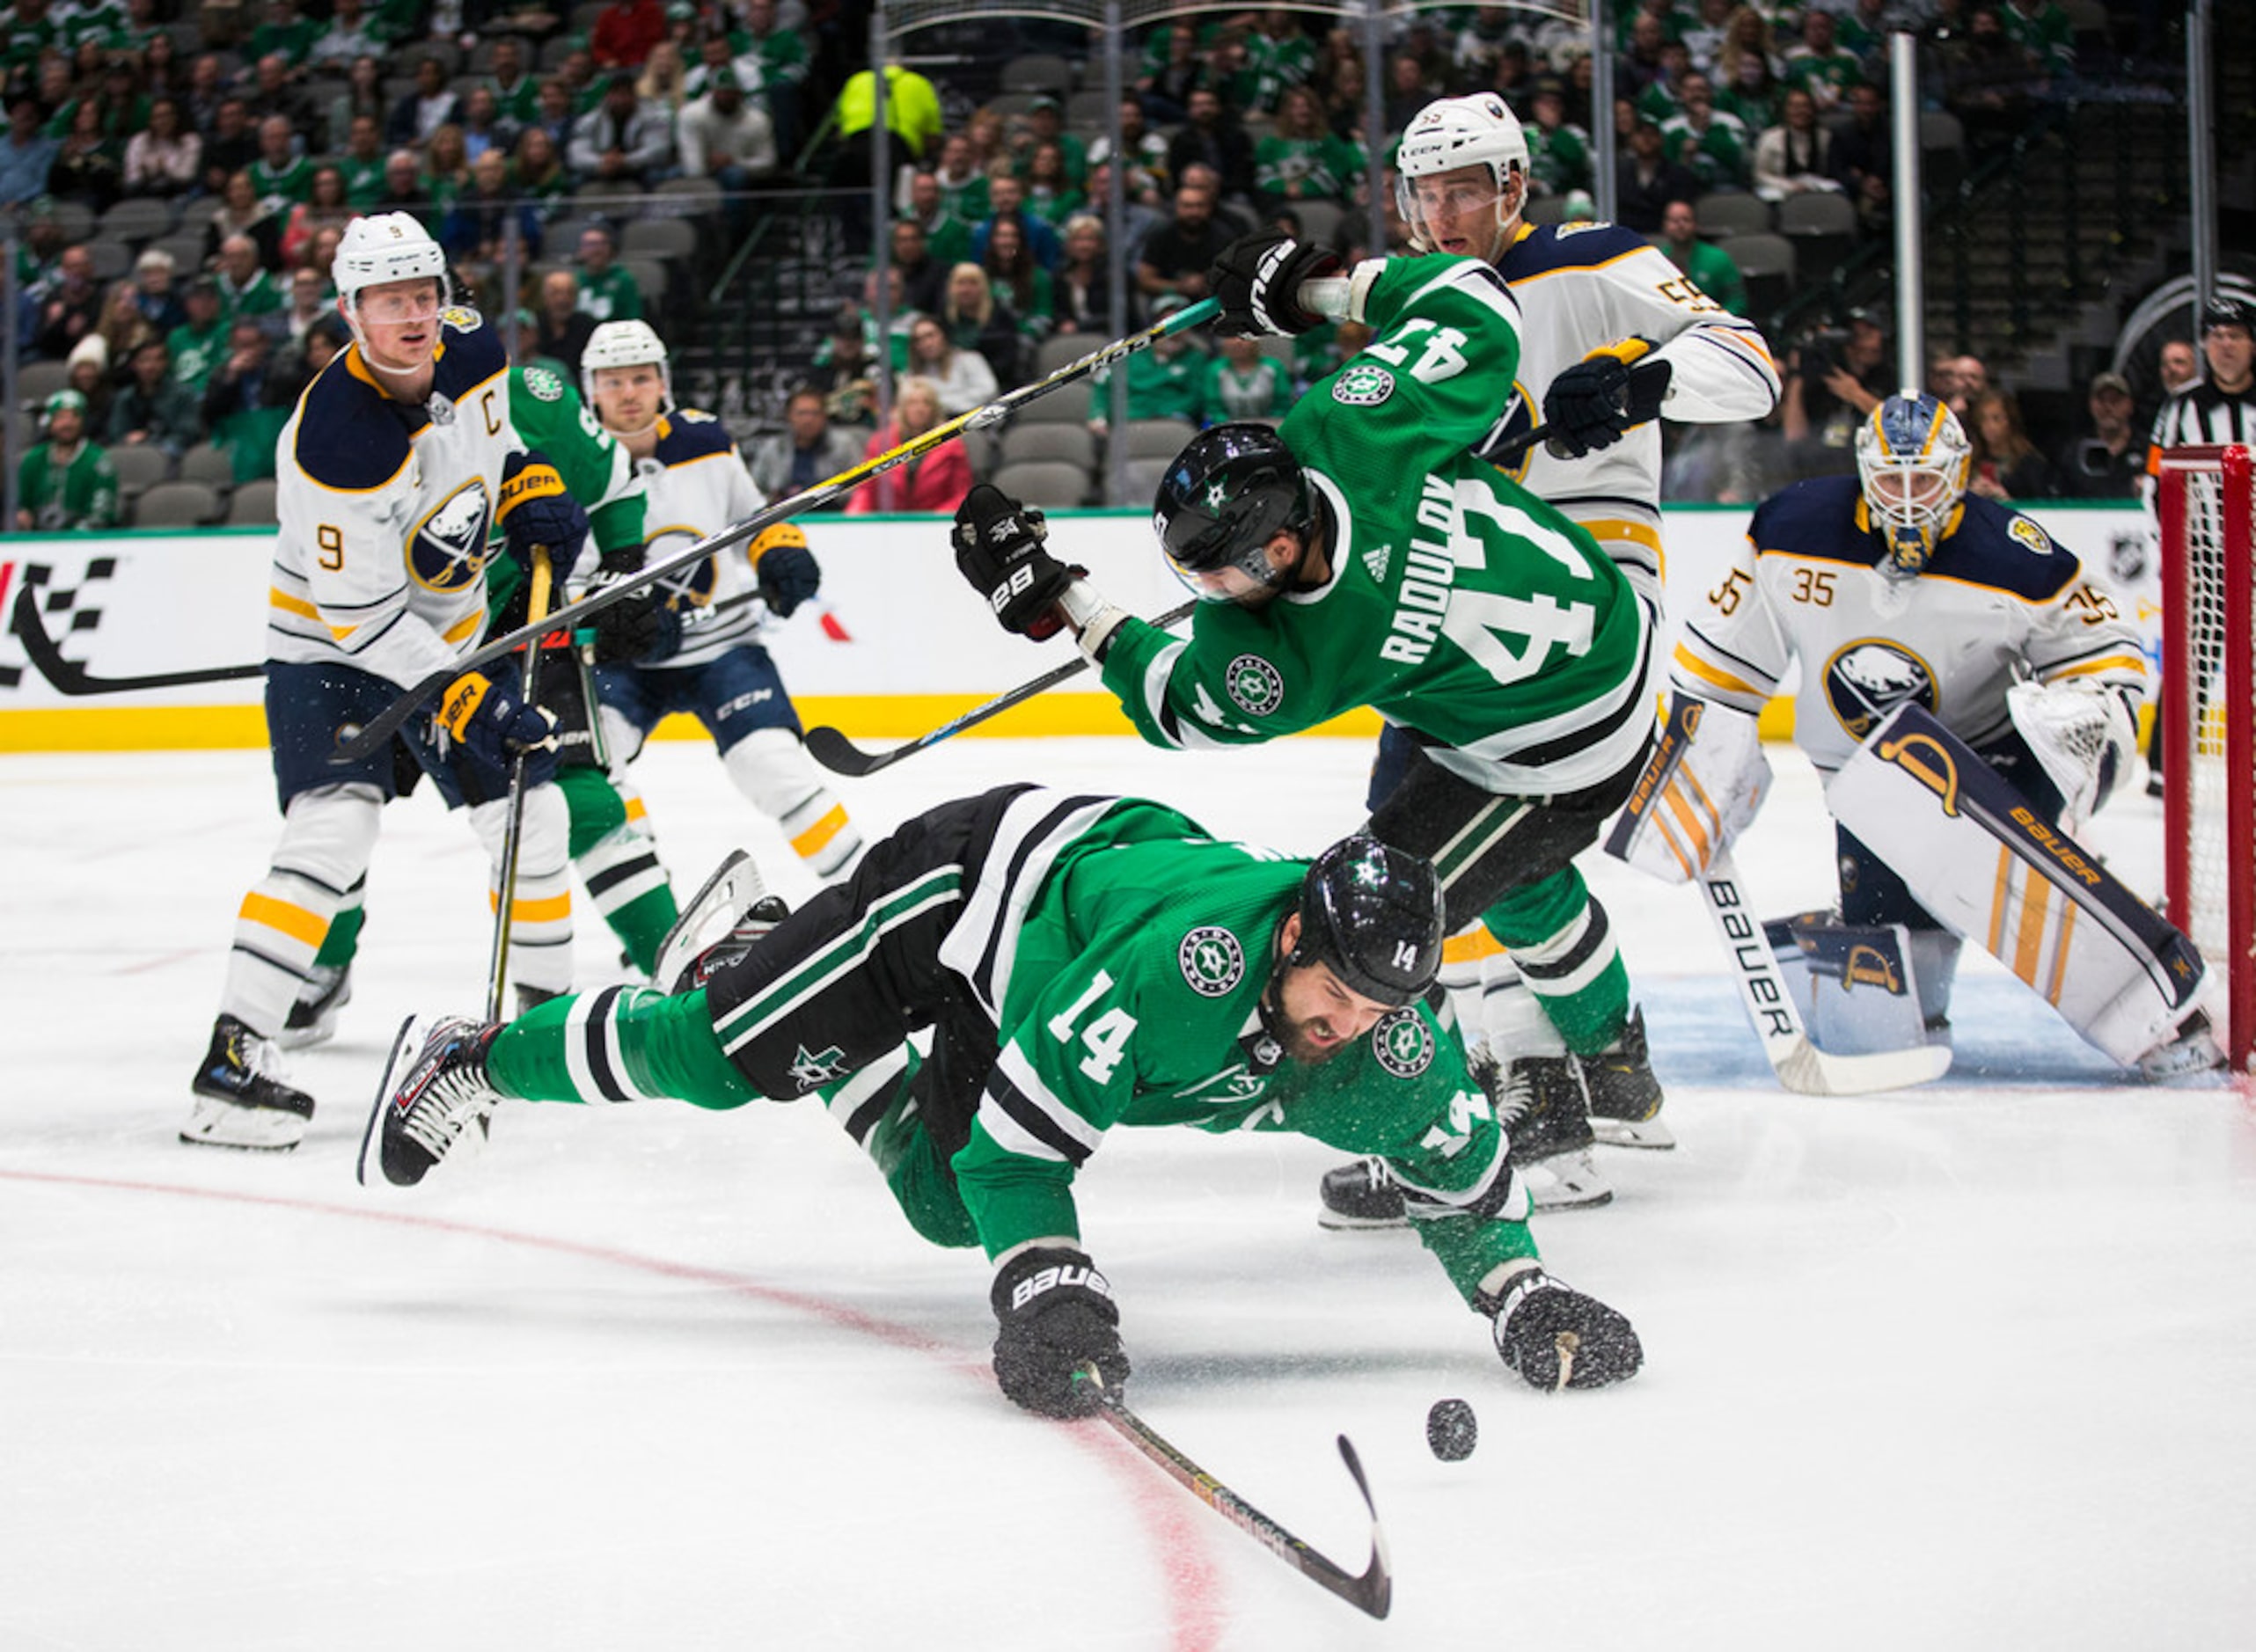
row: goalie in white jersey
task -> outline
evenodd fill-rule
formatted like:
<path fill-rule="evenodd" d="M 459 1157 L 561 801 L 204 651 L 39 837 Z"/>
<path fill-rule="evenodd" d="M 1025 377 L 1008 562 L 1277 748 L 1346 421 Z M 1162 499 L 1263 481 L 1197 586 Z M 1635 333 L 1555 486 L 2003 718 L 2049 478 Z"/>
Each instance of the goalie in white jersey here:
<path fill-rule="evenodd" d="M 2106 798 L 2130 762 L 2148 671 L 2138 633 L 2076 556 L 2027 515 L 1967 492 L 1969 446 L 1954 416 L 1930 395 L 1886 399 L 1858 433 L 1858 474 L 1790 486 L 1758 507 L 1744 548 L 1688 619 L 1673 662 L 1678 704 L 1671 726 L 1608 848 L 1671 881 L 1702 872 L 1758 808 L 1769 778 L 1754 719 L 1798 660 L 1794 741 L 1823 776 L 1836 823 L 1842 924 L 1891 952 L 1879 926 L 1903 925 L 1921 1017 L 1942 1027 L 1962 935 L 1971 935 L 2047 997 L 2090 1042 L 2157 1076 L 2215 1064 L 2199 1000 L 2202 969 L 2188 941 L 2077 849 L 2070 837 Z"/>
<path fill-rule="evenodd" d="M 507 360 L 499 337 L 471 310 L 449 307 L 443 253 L 412 216 L 386 213 L 348 223 L 333 262 L 339 308 L 355 340 L 305 390 L 277 442 L 279 530 L 270 596 L 265 704 L 284 828 L 267 874 L 242 903 L 213 1042 L 192 1085 L 197 1100 L 183 1141 L 249 1149 L 292 1149 L 303 1137 L 313 1098 L 277 1080 L 267 1056 L 341 906 L 367 871 L 383 805 L 428 773 L 450 807 L 468 806 L 471 825 L 499 860 L 513 757 L 532 752 L 509 935 L 521 994 L 538 999 L 570 986 L 571 932 L 565 801 L 553 785 L 553 720 L 498 681 L 469 672 L 383 751 L 355 764 L 332 764 L 335 742 L 408 688 L 473 649 L 486 627 L 488 528 L 497 517 L 514 556 L 548 547 L 560 585 L 587 538 L 587 517 L 544 458 L 523 451 L 511 427 Z"/>
<path fill-rule="evenodd" d="M 1412 119 L 1399 146 L 1398 202 L 1417 251 L 1481 258 L 1501 274 L 1520 309 L 1520 365 L 1483 450 L 1491 451 L 1535 428 L 1539 408 L 1549 442 L 1504 463 L 1507 474 L 1590 532 L 1647 604 L 1659 638 L 1663 566 L 1660 419 L 1705 424 L 1759 420 L 1780 397 L 1779 376 L 1761 331 L 1710 298 L 1639 234 L 1606 223 L 1536 226 L 1525 221 L 1530 152 L 1519 120 L 1494 92 L 1435 100 Z M 1450 939 L 1442 980 L 1459 992 L 1481 988 L 1468 1043 L 1485 1034 L 1498 1057 L 1547 1097 L 1547 1116 L 1577 1115 L 1561 1146 L 1594 1138 L 1626 1146 L 1669 1147 L 1674 1137 L 1657 1118 L 1663 1097 L 1647 1061 L 1641 1014 L 1598 1047 L 1569 1049 L 1544 1011 L 1544 991 L 1621 966 L 1603 908 L 1594 900 L 1545 947 L 1507 955 L 1478 925 Z M 1368 1226 L 1399 1220 L 1400 1197 L 1367 1166 L 1347 1166 L 1327 1176 L 1322 1195 L 1327 1225 Z M 1367 800 L 1373 808 L 1398 783 L 1413 742 L 1402 729 L 1383 735 Z M 1593 1199 L 1605 1195 L 1593 1167 L 1578 1172 Z"/>
<path fill-rule="evenodd" d="M 864 849 L 861 836 L 804 750 L 802 727 L 777 668 L 760 639 L 768 621 L 785 619 L 819 589 L 820 571 L 800 528 L 780 522 L 755 537 L 745 550 L 720 552 L 661 582 L 682 625 L 679 648 L 656 664 L 599 667 L 597 681 L 607 745 L 617 761 L 632 760 L 659 721 L 672 711 L 693 713 L 713 735 L 732 781 L 756 807 L 776 821 L 793 849 L 818 877 L 831 881 L 850 873 Z M 754 514 L 766 503 L 724 425 L 709 414 L 674 406 L 666 347 L 647 322 L 609 321 L 596 328 L 582 356 L 582 384 L 588 406 L 634 461 L 646 486 L 648 556 L 656 561 Z"/>

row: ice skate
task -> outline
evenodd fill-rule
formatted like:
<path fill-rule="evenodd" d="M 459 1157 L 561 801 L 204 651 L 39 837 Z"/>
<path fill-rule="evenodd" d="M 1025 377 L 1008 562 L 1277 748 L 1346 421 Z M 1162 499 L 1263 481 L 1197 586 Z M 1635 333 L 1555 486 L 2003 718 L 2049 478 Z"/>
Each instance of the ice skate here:
<path fill-rule="evenodd" d="M 2138 1058 L 2135 1069 L 2149 1083 L 2165 1083 L 2222 1070 L 2228 1064 L 2226 1056 L 2217 1042 L 2210 1022 L 2205 1012 L 2196 1011 L 2181 1024 L 2173 1036 Z"/>
<path fill-rule="evenodd" d="M 1644 1015 L 1641 1007 L 1631 1013 L 1619 1038 L 1596 1055 L 1577 1057 L 1587 1094 L 1591 1127 L 1599 1144 L 1650 1150 L 1670 1150 L 1677 1144 L 1671 1129 L 1657 1118 L 1666 1098 L 1650 1064 Z"/>
<path fill-rule="evenodd" d="M 673 994 L 701 988 L 716 970 L 740 958 L 789 913 L 787 903 L 767 893 L 755 864 L 742 851 L 733 851 L 683 910 L 660 947 L 652 978 Z"/>
<path fill-rule="evenodd" d="M 1610 1202 L 1614 1191 L 1597 1169 L 1590 1150 L 1596 1140 L 1581 1063 L 1573 1057 L 1527 1056 L 1514 1060 L 1500 1072 L 1487 1057 L 1476 1062 L 1474 1069 L 1492 1098 L 1498 1121 L 1508 1134 L 1513 1170 L 1522 1178 L 1536 1209 L 1587 1208 Z"/>
<path fill-rule="evenodd" d="M 312 1097 L 280 1081 L 274 1042 L 255 1034 L 238 1018 L 223 1014 L 215 1021 L 210 1046 L 191 1086 L 196 1099 L 190 1120 L 179 1134 L 181 1142 L 253 1151 L 289 1151 L 301 1142 L 315 1106 Z"/>
<path fill-rule="evenodd" d="M 1401 1226 L 1407 1224 L 1402 1195 L 1393 1183 L 1383 1159 L 1372 1156 L 1337 1166 L 1323 1174 L 1320 1187 L 1319 1224 L 1328 1229 L 1341 1230 Z"/>
<path fill-rule="evenodd" d="M 350 965 L 334 969 L 317 965 L 309 990 L 291 1005 L 283 1028 L 273 1042 L 282 1049 L 296 1050 L 325 1042 L 333 1036 L 340 1010 L 352 999 Z"/>
<path fill-rule="evenodd" d="M 485 1078 L 485 1055 L 500 1027 L 462 1018 L 411 1016 L 403 1025 L 381 1081 L 362 1144 L 356 1175 L 363 1185 L 375 1185 L 377 1178 L 394 1186 L 415 1186 L 476 1127 L 478 1136 L 502 1095 Z"/>

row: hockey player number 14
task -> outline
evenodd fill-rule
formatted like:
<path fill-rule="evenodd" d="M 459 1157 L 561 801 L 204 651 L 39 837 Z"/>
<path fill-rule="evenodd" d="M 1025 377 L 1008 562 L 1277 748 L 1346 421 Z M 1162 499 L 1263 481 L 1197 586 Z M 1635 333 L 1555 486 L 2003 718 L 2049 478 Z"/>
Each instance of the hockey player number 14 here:
<path fill-rule="evenodd" d="M 1136 1018 L 1117 1006 L 1101 1014 L 1078 1034 L 1088 1053 L 1080 1064 L 1080 1070 L 1095 1084 L 1106 1084 L 1121 1060 L 1126 1043 L 1138 1027 Z M 1084 991 L 1071 1005 L 1051 1018 L 1046 1028 L 1058 1042 L 1070 1042 L 1075 1035 L 1074 1024 L 1082 1012 L 1114 984 L 1112 976 L 1100 969 Z"/>

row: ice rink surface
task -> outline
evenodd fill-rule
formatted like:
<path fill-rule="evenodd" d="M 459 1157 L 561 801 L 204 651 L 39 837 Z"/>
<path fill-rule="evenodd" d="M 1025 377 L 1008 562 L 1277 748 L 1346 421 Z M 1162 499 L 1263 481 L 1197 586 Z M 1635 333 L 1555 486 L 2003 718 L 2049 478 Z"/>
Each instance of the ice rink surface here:
<path fill-rule="evenodd" d="M 1524 1389 L 1412 1239 L 1321 1232 L 1314 1184 L 1334 1156 L 1302 1139 L 1118 1131 L 1080 1179 L 1086 1242 L 1120 1293 L 1140 1414 L 1240 1494 L 1352 1572 L 1364 1564 L 1366 1523 L 1331 1442 L 1348 1433 L 1367 1464 L 1396 1571 L 1394 1617 L 1373 1624 L 1291 1573 L 1095 1423 L 1062 1426 L 1017 1414 L 992 1385 L 985 1262 L 918 1241 L 862 1158 L 815 1107 L 503 1109 L 487 1151 L 406 1197 L 357 1188 L 351 1162 L 390 1034 L 410 1008 L 476 1010 L 488 945 L 479 852 L 426 793 L 391 810 L 370 881 L 370 922 L 341 1036 L 293 1063 L 320 1110 L 298 1152 L 264 1158 L 178 1145 L 238 904 L 276 828 L 266 757 L 252 753 L 0 757 L 5 1127 L 0 1129 L 1 1648 L 905 1648 L 927 1652 L 1374 1648 L 2198 1648 L 2249 1645 L 2256 1597 L 2256 1128 L 2231 1090 L 2128 1085 L 1999 969 L 1970 957 L 1955 1004 L 1959 1066 L 1929 1090 L 1830 1101 L 1782 1093 L 1761 1058 L 1696 898 L 1605 861 L 1593 867 L 1647 1006 L 1678 1151 L 1604 1154 L 1615 1204 L 1538 1220 L 1550 1268 L 1633 1317 L 1649 1363 L 1630 1385 L 1556 1398 Z M 871 834 L 940 800 L 1016 778 L 1166 798 L 1223 832 L 1311 852 L 1359 818 L 1363 749 L 1320 740 L 1217 759 L 1161 757 L 1127 742 L 964 740 L 841 790 Z M 741 842 L 788 894 L 807 887 L 777 835 L 729 790 L 707 747 L 666 744 L 637 769 L 679 888 Z M 1782 750 L 1778 793 L 1738 855 L 1765 912 L 1828 902 L 1831 836 L 1807 770 Z M 2091 837 L 2135 888 L 2152 891 L 2158 806 L 2128 799 Z M 1481 1444 L 1454 1466 L 1427 1453 L 1425 1410 L 1447 1395 L 1474 1405 Z M 608 937 L 583 910 L 579 957 L 591 977 L 615 974 Z"/>

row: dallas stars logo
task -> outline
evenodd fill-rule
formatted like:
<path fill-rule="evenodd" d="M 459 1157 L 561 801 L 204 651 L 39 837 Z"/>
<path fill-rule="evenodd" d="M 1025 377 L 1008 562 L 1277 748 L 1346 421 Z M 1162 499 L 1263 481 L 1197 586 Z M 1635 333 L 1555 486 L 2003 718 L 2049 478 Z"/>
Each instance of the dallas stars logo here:
<path fill-rule="evenodd" d="M 844 1078 L 846 1072 L 842 1050 L 834 1045 L 819 1053 L 811 1053 L 802 1044 L 789 1070 L 802 1093 Z"/>
<path fill-rule="evenodd" d="M 1212 998 L 1226 996 L 1242 980 L 1246 968 L 1242 947 L 1233 932 L 1220 926 L 1207 925 L 1194 929 L 1187 934 L 1178 947 L 1178 963 L 1186 983 L 1198 995 Z"/>
<path fill-rule="evenodd" d="M 1269 661 L 1258 655 L 1243 654 L 1230 662 L 1224 682 L 1230 698 L 1245 711 L 1258 717 L 1274 712 L 1282 703 L 1284 686 L 1280 673 Z"/>
<path fill-rule="evenodd" d="M 1227 499 L 1226 490 L 1223 484 L 1217 482 L 1211 485 L 1206 491 L 1207 508 L 1211 510 L 1218 512 L 1223 508 Z"/>
<path fill-rule="evenodd" d="M 1372 1030 L 1371 1043 L 1374 1056 L 1387 1071 L 1399 1078 L 1410 1079 L 1424 1072 L 1433 1060 L 1435 1043 L 1425 1024 L 1414 1008 L 1403 1008 L 1381 1019 Z"/>
<path fill-rule="evenodd" d="M 1350 406 L 1377 406 L 1390 398 L 1395 388 L 1394 377 L 1386 369 L 1366 362 L 1359 362 L 1344 369 L 1334 379 L 1332 394 L 1336 401 Z"/>

